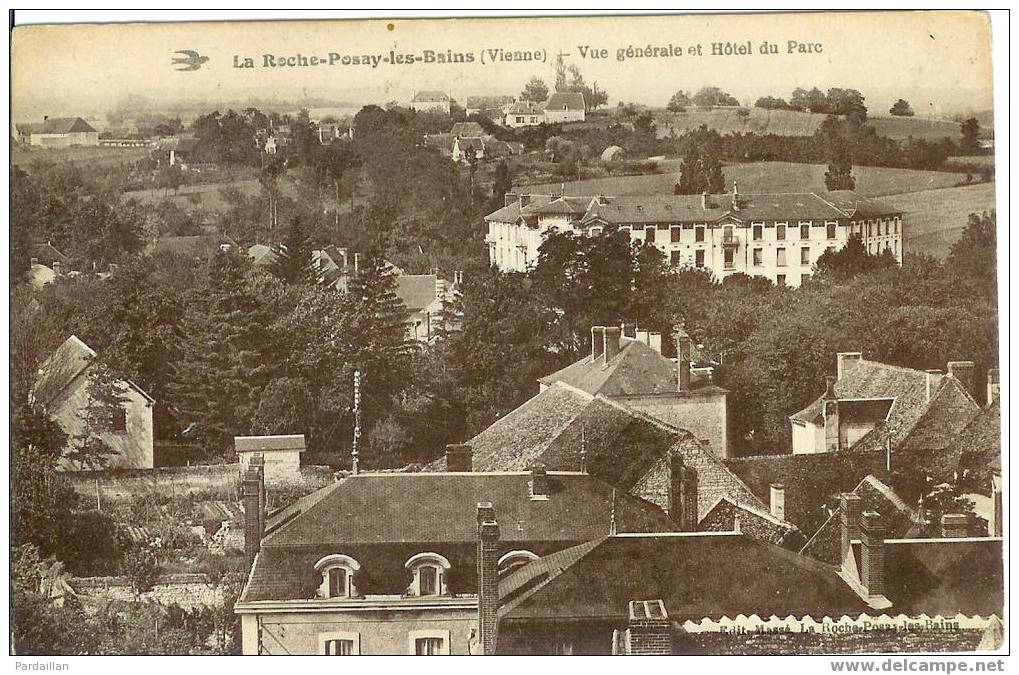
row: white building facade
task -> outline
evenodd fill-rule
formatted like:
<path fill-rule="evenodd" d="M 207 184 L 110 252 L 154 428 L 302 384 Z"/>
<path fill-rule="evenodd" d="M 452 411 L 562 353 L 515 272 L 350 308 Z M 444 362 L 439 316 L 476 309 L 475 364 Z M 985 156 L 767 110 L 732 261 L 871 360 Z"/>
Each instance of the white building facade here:
<path fill-rule="evenodd" d="M 901 265 L 903 231 L 902 212 L 851 192 L 740 195 L 735 186 L 732 193 L 721 195 L 647 195 L 616 197 L 566 197 L 554 195 L 506 195 L 506 207 L 486 216 L 491 263 L 504 271 L 525 271 L 537 263 L 539 248 L 552 230 L 591 236 L 613 226 L 630 233 L 631 241 L 651 243 L 658 247 L 674 267 L 708 268 L 718 280 L 737 273 L 766 277 L 777 285 L 798 286 L 812 274 L 814 264 L 825 251 L 841 249 L 853 235 L 859 235 L 867 251 L 876 255 L 887 249 Z"/>

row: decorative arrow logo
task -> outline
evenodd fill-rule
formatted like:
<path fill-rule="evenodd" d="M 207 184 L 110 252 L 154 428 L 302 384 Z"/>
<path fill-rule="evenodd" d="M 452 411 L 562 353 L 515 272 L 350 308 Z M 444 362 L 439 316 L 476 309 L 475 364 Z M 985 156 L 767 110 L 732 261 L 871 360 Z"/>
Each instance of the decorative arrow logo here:
<path fill-rule="evenodd" d="M 174 69 L 180 71 L 193 71 L 197 70 L 205 63 L 209 61 L 209 57 L 204 56 L 200 56 L 198 52 L 191 50 L 179 50 L 174 53 L 184 55 L 181 57 L 176 57 L 172 59 L 172 65 L 177 65 L 181 67 Z"/>

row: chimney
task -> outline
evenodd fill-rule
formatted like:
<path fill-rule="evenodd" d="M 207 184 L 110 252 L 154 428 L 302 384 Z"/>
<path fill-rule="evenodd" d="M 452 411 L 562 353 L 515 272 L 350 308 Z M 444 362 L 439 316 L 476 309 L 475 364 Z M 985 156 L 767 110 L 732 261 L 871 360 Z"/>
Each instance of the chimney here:
<path fill-rule="evenodd" d="M 738 212 L 740 209 L 740 202 L 738 190 L 737 183 L 734 179 L 733 185 L 732 200 L 732 210 Z"/>
<path fill-rule="evenodd" d="M 696 470 L 685 465 L 683 456 L 678 452 L 671 452 L 670 457 L 670 471 L 668 505 L 668 511 L 671 518 L 679 527 L 680 531 L 696 531 L 698 526 L 697 485 L 697 475 Z"/>
<path fill-rule="evenodd" d="M 677 347 L 677 366 L 678 374 L 677 383 L 679 392 L 685 393 L 690 391 L 690 365 L 692 345 L 692 341 L 681 325 L 677 331 L 676 337 Z"/>
<path fill-rule="evenodd" d="M 780 483 L 772 483 L 770 486 L 770 512 L 772 516 L 781 520 L 785 520 L 785 486 Z"/>
<path fill-rule="evenodd" d="M 709 209 L 709 193 L 705 190 L 701 195 L 701 202 L 703 211 Z"/>
<path fill-rule="evenodd" d="M 672 655 L 671 623 L 663 602 L 659 599 L 646 601 L 630 601 L 628 607 L 628 626 L 624 636 L 624 655 Z"/>
<path fill-rule="evenodd" d="M 448 472 L 472 472 L 472 449 L 470 445 L 464 444 L 450 444 L 446 446 L 446 460 Z"/>
<path fill-rule="evenodd" d="M 52 268 L 54 272 L 59 276 L 62 272 L 62 266 L 60 262 L 58 261 L 54 261 L 52 265 Z"/>
<path fill-rule="evenodd" d="M 482 654 L 488 656 L 495 655 L 497 643 L 499 593 L 498 562 L 499 527 L 491 503 L 478 503 L 478 545 L 477 549 L 478 567 L 478 614 L 479 640 Z"/>
<path fill-rule="evenodd" d="M 536 463 L 530 469 L 531 475 L 531 479 L 529 483 L 529 496 L 532 501 L 545 500 L 549 500 L 549 483 L 545 465 L 541 463 Z"/>
<path fill-rule="evenodd" d="M 606 364 L 620 352 L 620 341 L 621 329 L 617 327 L 604 327 L 604 356 Z"/>
<path fill-rule="evenodd" d="M 507 207 L 514 203 L 519 201 L 519 196 L 515 193 L 511 192 L 507 192 L 504 196 L 504 207 Z"/>
<path fill-rule="evenodd" d="M 862 551 L 861 562 L 860 579 L 869 596 L 884 596 L 886 592 L 885 574 L 886 564 L 885 535 L 886 531 L 879 513 L 872 511 L 862 513 L 861 530 Z"/>
<path fill-rule="evenodd" d="M 940 369 L 928 369 L 926 372 L 926 401 L 929 402 L 937 384 L 938 379 L 944 374 Z"/>
<path fill-rule="evenodd" d="M 827 384 L 825 393 L 822 399 L 825 434 L 825 441 L 824 452 L 837 452 L 840 448 L 840 425 L 838 403 L 834 390 L 835 379 L 829 375 L 826 379 Z"/>
<path fill-rule="evenodd" d="M 966 514 L 956 513 L 950 514 L 943 514 L 941 520 L 941 536 L 944 538 L 961 538 L 969 536 L 969 518 Z"/>
<path fill-rule="evenodd" d="M 249 569 L 254 562 L 255 557 L 260 550 L 261 541 L 264 532 L 265 516 L 264 460 L 262 454 L 256 454 L 251 458 L 242 478 L 242 497 L 244 513 L 244 542 L 245 554 Z"/>
<path fill-rule="evenodd" d="M 952 361 L 947 363 L 947 372 L 957 379 L 963 386 L 966 391 L 972 396 L 974 395 L 974 379 L 975 363 L 972 361 Z"/>
<path fill-rule="evenodd" d="M 987 378 L 987 405 L 989 406 L 997 400 L 1000 394 L 1000 371 L 996 368 L 988 369 Z"/>
<path fill-rule="evenodd" d="M 518 200 L 521 208 L 526 206 L 530 204 L 532 199 L 531 195 L 527 194 L 520 194 Z"/>
<path fill-rule="evenodd" d="M 855 571 L 856 567 L 855 559 L 852 548 L 852 541 L 860 538 L 859 526 L 862 507 L 860 497 L 854 493 L 849 492 L 840 494 L 841 545 L 841 568 Z"/>
<path fill-rule="evenodd" d="M 657 353 L 661 354 L 662 348 L 662 336 L 660 332 L 650 332 L 648 335 L 648 345 Z"/>
<path fill-rule="evenodd" d="M 601 357 L 604 352 L 604 336 L 605 326 L 593 326 L 591 329 L 592 355 L 592 362 L 596 361 Z"/>
<path fill-rule="evenodd" d="M 847 374 L 847 369 L 850 368 L 861 360 L 862 360 L 862 352 L 839 352 L 837 355 L 837 379 L 842 380 Z"/>
<path fill-rule="evenodd" d="M 353 258 L 353 269 L 355 276 L 359 270 L 359 266 L 360 254 L 355 252 Z"/>
<path fill-rule="evenodd" d="M 637 329 L 635 335 L 636 333 L 636 340 L 646 345 L 649 345 L 649 331 Z"/>
<path fill-rule="evenodd" d="M 637 325 L 634 323 L 624 323 L 626 322 L 620 324 L 621 337 L 624 337 L 636 339 L 637 337 Z"/>

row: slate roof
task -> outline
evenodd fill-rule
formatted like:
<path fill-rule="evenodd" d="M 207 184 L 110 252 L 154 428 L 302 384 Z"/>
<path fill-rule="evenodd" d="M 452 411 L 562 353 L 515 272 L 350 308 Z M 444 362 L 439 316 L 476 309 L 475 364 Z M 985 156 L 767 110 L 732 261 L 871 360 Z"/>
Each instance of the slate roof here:
<path fill-rule="evenodd" d="M 1003 542 L 1001 538 L 937 539 L 893 541 L 886 542 L 886 596 L 892 601 L 895 611 L 915 615 L 954 615 L 958 613 L 1003 616 Z"/>
<path fill-rule="evenodd" d="M 410 312 L 417 312 L 427 307 L 436 301 L 437 297 L 436 290 L 436 284 L 438 279 L 436 275 L 398 275 L 397 280 L 396 296 L 400 299 Z"/>
<path fill-rule="evenodd" d="M 585 100 L 583 94 L 579 92 L 556 92 L 551 94 L 544 106 L 546 110 L 586 110 Z"/>
<path fill-rule="evenodd" d="M 541 114 L 544 109 L 544 104 L 539 102 L 525 101 L 516 101 L 511 105 L 507 111 L 507 114 L 516 115 Z"/>
<path fill-rule="evenodd" d="M 770 487 L 774 482 L 785 486 L 785 519 L 797 526 L 808 540 L 828 520 L 830 512 L 838 506 L 838 494 L 853 490 L 864 477 L 873 474 L 884 477 L 885 458 L 883 452 L 852 453 L 844 452 L 829 453 L 763 456 L 725 459 L 725 466 L 743 481 L 764 504 L 770 504 Z"/>
<path fill-rule="evenodd" d="M 517 575 L 547 574 L 547 581 L 539 583 L 506 604 L 501 611 L 501 622 L 527 621 L 612 619 L 626 623 L 628 602 L 637 598 L 662 599 L 672 620 L 733 617 L 739 614 L 769 616 L 859 613 L 868 607 L 829 567 L 785 549 L 738 534 L 697 534 L 674 535 L 610 536 L 577 552 L 562 552 L 548 561 L 534 561 L 504 579 L 500 586 L 508 590 L 520 581 Z"/>
<path fill-rule="evenodd" d="M 51 404 L 66 388 L 76 378 L 84 371 L 96 356 L 96 352 L 73 334 L 63 342 L 57 349 L 40 367 L 33 391 L 33 398 L 44 406 Z"/>
<path fill-rule="evenodd" d="M 311 597 L 316 582 L 313 564 L 324 555 L 340 553 L 352 556 L 361 564 L 368 593 L 402 593 L 406 586 L 404 563 L 414 554 L 428 551 L 445 556 L 457 571 L 455 585 L 460 593 L 475 591 L 476 511 L 478 502 L 492 501 L 500 528 L 500 551 L 505 552 L 523 548 L 541 555 L 607 535 L 613 512 L 618 531 L 674 531 L 674 522 L 656 506 L 619 492 L 606 483 L 586 474 L 549 472 L 550 494 L 547 500 L 529 499 L 530 472 L 509 473 L 368 473 L 350 476 L 313 494 L 273 516 L 241 601 L 297 599 Z"/>
<path fill-rule="evenodd" d="M 916 510 L 911 507 L 895 493 L 893 489 L 873 475 L 868 475 L 851 491 L 860 497 L 861 512 L 874 511 L 882 515 L 882 521 L 887 529 L 887 538 L 903 538 L 917 533 L 918 517 Z M 836 505 L 831 515 L 803 547 L 800 553 L 833 565 L 841 565 L 841 509 Z"/>
<path fill-rule="evenodd" d="M 540 383 L 548 385 L 557 382 L 562 382 L 593 395 L 618 396 L 641 394 L 675 392 L 677 388 L 677 372 L 675 364 L 641 341 L 621 337 L 621 350 L 606 363 L 604 357 L 594 360 L 588 355 L 560 370 L 539 379 Z"/>
<path fill-rule="evenodd" d="M 963 429 L 956 437 L 954 445 L 960 456 L 960 470 L 969 472 L 971 481 L 981 493 L 989 493 L 989 483 L 992 472 L 996 470 L 1000 472 L 1001 434 L 1000 399 L 995 401 L 987 408 L 980 411 Z"/>
<path fill-rule="evenodd" d="M 59 118 L 50 118 L 40 123 L 34 123 L 20 124 L 16 125 L 20 134 L 60 134 L 97 132 L 97 130 L 80 117 L 61 117 Z"/>

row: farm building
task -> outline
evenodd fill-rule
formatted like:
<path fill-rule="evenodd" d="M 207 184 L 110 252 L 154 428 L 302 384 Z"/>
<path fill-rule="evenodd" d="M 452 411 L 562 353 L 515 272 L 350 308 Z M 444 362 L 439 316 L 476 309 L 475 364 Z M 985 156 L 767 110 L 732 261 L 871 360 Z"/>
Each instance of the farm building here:
<path fill-rule="evenodd" d="M 73 117 L 51 118 L 46 117 L 42 123 L 17 124 L 15 128 L 17 140 L 30 146 L 47 147 L 94 146 L 99 146 L 99 132 L 80 117 Z"/>

